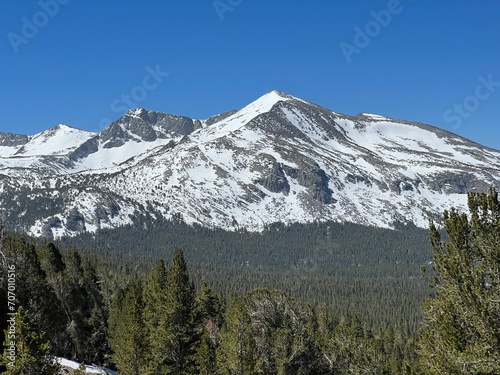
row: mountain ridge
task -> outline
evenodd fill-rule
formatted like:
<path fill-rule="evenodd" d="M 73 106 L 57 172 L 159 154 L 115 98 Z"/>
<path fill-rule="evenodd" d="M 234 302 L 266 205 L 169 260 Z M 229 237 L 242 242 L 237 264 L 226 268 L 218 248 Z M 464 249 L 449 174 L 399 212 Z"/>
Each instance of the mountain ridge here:
<path fill-rule="evenodd" d="M 426 226 L 429 219 L 437 219 L 443 210 L 452 206 L 465 209 L 467 191 L 484 191 L 491 186 L 500 187 L 500 152 L 431 125 L 363 113 L 353 116 L 344 115 L 299 98 L 277 91 L 271 91 L 237 111 L 230 111 L 201 120 L 144 109 L 132 109 L 98 133 L 80 131 L 71 146 L 53 153 L 55 146 L 41 154 L 10 155 L 6 150 L 18 147 L 23 138 L 0 135 L 1 207 L 17 216 L 15 224 L 32 235 L 56 237 L 130 224 L 142 216 L 146 220 L 173 219 L 231 230 L 243 229 L 258 231 L 273 222 L 293 223 L 332 220 L 391 228 L 398 223 L 411 223 L 421 227 Z M 26 203 L 26 207 L 16 207 L 13 196 Z"/>

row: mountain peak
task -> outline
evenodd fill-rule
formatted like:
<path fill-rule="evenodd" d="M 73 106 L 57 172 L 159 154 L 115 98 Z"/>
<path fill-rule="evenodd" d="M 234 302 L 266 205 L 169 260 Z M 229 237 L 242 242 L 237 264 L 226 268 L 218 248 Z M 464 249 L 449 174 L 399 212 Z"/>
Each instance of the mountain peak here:
<path fill-rule="evenodd" d="M 254 101 L 239 111 L 239 112 L 243 113 L 254 114 L 252 115 L 259 114 L 270 111 L 275 104 L 282 101 L 287 101 L 294 97 L 279 91 L 274 90 L 265 94 Z"/>
<path fill-rule="evenodd" d="M 142 116 L 144 112 L 148 112 L 146 109 L 142 108 L 131 108 L 133 109 L 129 109 L 124 115 L 124 116 L 141 117 L 141 114 Z"/>

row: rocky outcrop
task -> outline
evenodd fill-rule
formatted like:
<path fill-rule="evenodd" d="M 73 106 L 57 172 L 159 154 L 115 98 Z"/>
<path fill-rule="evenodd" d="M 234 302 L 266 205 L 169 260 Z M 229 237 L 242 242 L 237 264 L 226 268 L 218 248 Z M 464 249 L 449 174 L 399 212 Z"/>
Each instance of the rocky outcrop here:
<path fill-rule="evenodd" d="M 103 144 L 103 148 L 113 148 L 122 146 L 130 137 L 127 131 L 122 128 L 116 121 L 107 127 L 102 131 L 100 135 L 100 139 Z"/>
<path fill-rule="evenodd" d="M 274 193 L 282 193 L 288 195 L 290 190 L 290 186 L 289 184 L 282 166 L 274 160 L 271 164 L 270 168 L 269 166 L 266 171 L 262 173 L 263 177 L 253 181 L 256 183 L 261 185 L 268 190 Z M 267 157 L 275 159 L 269 156 Z"/>
<path fill-rule="evenodd" d="M 12 147 L 21 146 L 23 145 L 29 141 L 29 137 L 25 135 L 24 135 L 9 133 L 0 132 L 0 146 Z"/>

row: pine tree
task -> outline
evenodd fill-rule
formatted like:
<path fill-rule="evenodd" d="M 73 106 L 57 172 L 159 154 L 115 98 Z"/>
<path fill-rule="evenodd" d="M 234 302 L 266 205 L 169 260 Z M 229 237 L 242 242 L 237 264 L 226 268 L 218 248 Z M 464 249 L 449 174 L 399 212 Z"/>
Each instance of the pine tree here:
<path fill-rule="evenodd" d="M 216 374 L 217 367 L 216 366 L 216 354 L 214 344 L 207 329 L 206 328 L 203 332 L 197 354 L 197 361 L 199 368 L 199 375 L 212 375 Z"/>
<path fill-rule="evenodd" d="M 163 260 L 159 260 L 147 277 L 143 292 L 144 298 L 144 311 L 143 316 L 147 337 L 147 343 L 149 348 L 148 353 L 148 371 L 153 374 L 161 372 L 165 354 L 163 349 L 165 337 L 164 332 L 168 317 L 166 314 L 167 304 L 166 300 L 167 278 L 167 271 Z"/>
<path fill-rule="evenodd" d="M 56 344 L 57 336 L 60 332 L 62 328 L 61 323 L 63 319 L 63 313 L 55 293 L 47 282 L 47 276 L 42 268 L 40 260 L 35 247 L 21 238 L 13 238 L 9 237 L 4 241 L 3 250 L 9 260 L 10 264 L 15 266 L 16 270 L 16 306 L 22 306 L 28 313 L 30 318 L 33 322 L 35 330 L 39 332 L 46 332 L 48 339 Z"/>
<path fill-rule="evenodd" d="M 42 269 L 48 274 L 56 274 L 63 271 L 65 267 L 64 261 L 62 256 L 58 248 L 51 242 L 39 248 L 37 251 L 40 261 Z"/>
<path fill-rule="evenodd" d="M 15 321 L 13 324 L 14 330 L 5 330 L 5 335 L 4 350 L 2 360 L 3 364 L 7 367 L 6 375 L 57 375 L 60 367 L 50 356 L 50 342 L 46 341 L 44 332 L 38 333 L 33 322 L 28 316 L 27 312 L 21 307 L 19 307 L 16 314 L 9 318 Z M 15 351 L 11 351 L 10 348 L 15 348 Z"/>
<path fill-rule="evenodd" d="M 110 341 L 113 352 L 113 358 L 119 370 L 120 374 L 127 375 L 139 375 L 143 373 L 146 367 L 147 360 L 146 355 L 148 348 L 146 342 L 146 332 L 142 316 L 144 305 L 140 281 L 136 276 L 131 282 L 123 294 L 119 294 L 115 297 L 111 311 L 110 322 Z"/>
<path fill-rule="evenodd" d="M 91 306 L 90 297 L 84 282 L 84 273 L 81 255 L 76 251 L 71 251 L 65 258 L 65 262 L 66 266 L 64 270 L 62 282 L 62 292 L 60 298 L 66 314 L 66 324 L 65 331 L 69 341 L 70 351 L 69 356 L 83 362 L 86 358 L 85 345 L 88 330 L 86 324 L 86 319 L 90 316 Z"/>
<path fill-rule="evenodd" d="M 196 347 L 199 340 L 196 328 L 196 298 L 194 284 L 190 279 L 183 253 L 180 249 L 175 249 L 172 262 L 168 270 L 167 277 L 166 304 L 167 302 L 165 329 L 166 345 L 163 349 L 166 353 L 165 369 L 167 374 L 184 375 L 190 375 L 196 372 Z"/>
<path fill-rule="evenodd" d="M 218 298 L 211 288 L 203 281 L 197 298 L 198 312 L 197 320 L 200 322 L 201 334 L 201 340 L 197 354 L 197 360 L 200 375 L 211 375 L 216 373 L 216 348 L 219 342 L 219 332 L 222 321 L 220 302 Z"/>
<path fill-rule="evenodd" d="M 199 317 L 200 322 L 205 322 L 210 319 L 220 325 L 221 318 L 220 314 L 221 312 L 221 308 L 219 299 L 212 289 L 207 285 L 204 281 L 201 286 L 199 294 L 197 298 L 198 303 Z"/>
<path fill-rule="evenodd" d="M 251 327 L 251 321 L 247 311 L 243 297 L 233 294 L 229 300 L 225 316 L 225 322 L 220 334 L 221 343 L 217 349 L 216 354 L 218 368 L 221 373 L 225 375 L 246 375 L 254 374 L 255 363 L 253 343 Z"/>
<path fill-rule="evenodd" d="M 449 238 L 446 242 L 442 242 L 438 230 L 431 224 L 431 239 L 434 255 L 432 270 L 435 298 L 428 299 L 424 306 L 425 329 L 421 333 L 418 343 L 420 361 L 427 374 L 500 374 L 500 205 L 497 192 L 492 188 L 488 194 L 480 193 L 469 193 L 468 202 L 470 217 L 453 209 L 444 213 L 445 228 Z"/>
<path fill-rule="evenodd" d="M 199 335 L 197 331 L 197 310 L 195 290 L 194 285 L 190 279 L 182 251 L 175 248 L 172 262 L 166 273 L 163 261 L 159 261 L 149 276 L 145 291 L 145 319 L 148 331 L 149 347 L 149 372 L 157 374 L 174 374 L 179 375 L 196 373 L 196 352 L 199 341 Z"/>

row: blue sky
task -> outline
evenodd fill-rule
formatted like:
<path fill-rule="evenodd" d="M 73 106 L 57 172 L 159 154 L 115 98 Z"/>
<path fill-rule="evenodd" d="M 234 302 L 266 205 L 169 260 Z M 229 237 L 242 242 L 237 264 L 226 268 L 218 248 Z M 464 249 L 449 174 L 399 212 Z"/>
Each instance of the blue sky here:
<path fill-rule="evenodd" d="M 365 112 L 418 121 L 435 125 L 500 150 L 500 28 L 500 4 L 499 0 L 386 0 L 382 1 L 256 0 L 121 0 L 47 0 L 35 1 L 3 0 L 0 22 L 0 108 L 3 114 L 0 131 L 33 134 L 60 123 L 91 131 L 100 131 L 107 122 L 118 118 L 130 107 L 141 107 L 199 118 L 242 107 L 270 90 L 277 89 L 349 115 Z"/>

